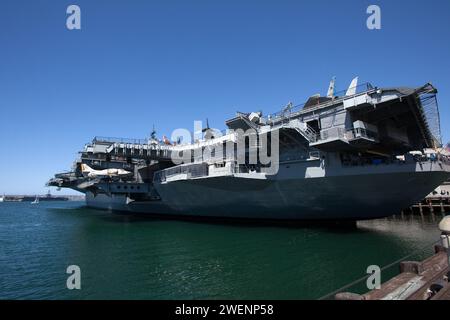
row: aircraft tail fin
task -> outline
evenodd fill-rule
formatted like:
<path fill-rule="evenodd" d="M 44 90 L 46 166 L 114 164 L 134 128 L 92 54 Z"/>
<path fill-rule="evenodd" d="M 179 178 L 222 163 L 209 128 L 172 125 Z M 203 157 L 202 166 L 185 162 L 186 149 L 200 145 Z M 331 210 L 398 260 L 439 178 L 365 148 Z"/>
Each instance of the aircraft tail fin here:
<path fill-rule="evenodd" d="M 352 81 L 350 85 L 347 90 L 346 95 L 347 96 L 348 96 L 356 94 L 358 82 L 358 77 L 355 77 Z"/>
<path fill-rule="evenodd" d="M 333 77 L 331 81 L 330 82 L 327 94 L 328 99 L 329 98 L 333 98 L 334 96 L 335 87 L 335 83 L 336 77 Z"/>

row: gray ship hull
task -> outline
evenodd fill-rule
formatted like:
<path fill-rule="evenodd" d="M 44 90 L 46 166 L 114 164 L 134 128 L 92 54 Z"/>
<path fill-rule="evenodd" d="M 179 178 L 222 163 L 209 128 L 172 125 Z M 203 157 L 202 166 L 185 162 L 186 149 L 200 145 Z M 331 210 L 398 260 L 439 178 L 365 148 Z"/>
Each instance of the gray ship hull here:
<path fill-rule="evenodd" d="M 227 129 L 224 135 L 207 129 L 192 142 L 172 143 L 166 138 L 161 141 L 154 138 L 143 140 L 107 138 L 97 137 L 85 147 L 72 172 L 57 174 L 48 185 L 71 188 L 86 193 L 87 204 L 91 207 L 135 213 L 203 217 L 294 220 L 350 220 L 371 219 L 390 216 L 416 203 L 449 178 L 450 168 L 450 152 L 442 148 L 436 90 L 430 83 L 418 88 L 379 88 L 367 84 L 360 93 L 354 85 L 343 95 L 311 96 L 305 104 L 296 106 L 289 104 L 278 113 L 264 117 L 261 112 L 239 113 L 226 121 Z"/>
<path fill-rule="evenodd" d="M 435 171 L 433 172 L 404 172 L 370 175 L 364 174 L 360 175 L 275 180 L 265 179 L 251 179 L 232 177 L 214 177 L 198 180 L 184 180 L 158 185 L 157 189 L 162 199 L 171 199 L 168 201 L 128 202 L 125 195 L 115 194 L 109 195 L 86 193 L 87 206 L 97 208 L 149 214 L 260 219 L 293 220 L 359 220 L 379 218 L 397 214 L 403 209 L 421 200 L 432 190 L 450 177 L 447 171 Z"/>

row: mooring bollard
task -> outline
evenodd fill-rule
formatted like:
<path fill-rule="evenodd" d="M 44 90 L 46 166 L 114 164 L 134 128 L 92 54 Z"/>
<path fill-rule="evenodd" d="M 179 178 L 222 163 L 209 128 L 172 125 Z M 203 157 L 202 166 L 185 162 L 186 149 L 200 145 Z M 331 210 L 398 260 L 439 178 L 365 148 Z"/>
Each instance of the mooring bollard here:
<path fill-rule="evenodd" d="M 441 244 L 446 250 L 448 259 L 449 267 L 450 265 L 450 216 L 447 216 L 443 218 L 439 224 L 439 228 L 441 232 Z"/>

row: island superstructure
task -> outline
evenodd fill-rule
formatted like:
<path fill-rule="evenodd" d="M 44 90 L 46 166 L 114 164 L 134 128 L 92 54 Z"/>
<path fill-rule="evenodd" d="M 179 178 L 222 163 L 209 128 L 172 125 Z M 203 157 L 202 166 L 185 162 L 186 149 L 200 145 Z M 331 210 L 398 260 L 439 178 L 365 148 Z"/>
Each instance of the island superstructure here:
<path fill-rule="evenodd" d="M 394 87 L 381 89 L 370 84 L 357 85 L 356 77 L 345 92 L 335 93 L 333 80 L 326 96 L 313 95 L 302 105 L 294 106 L 291 102 L 278 113 L 266 116 L 260 112 L 238 113 L 226 122 L 227 130 L 223 133 L 205 127 L 200 138 L 193 141 L 173 143 L 166 138 L 160 141 L 153 137 L 141 140 L 95 137 L 80 153 L 80 158 L 75 161 L 72 171 L 58 174 L 48 182 L 49 186 L 69 188 L 85 193 L 87 206 L 112 210 L 163 215 L 268 219 L 309 220 L 350 220 L 379 218 L 391 215 L 421 200 L 450 176 L 450 161 L 442 148 L 436 88 L 429 83 L 417 88 Z M 178 163 L 183 153 L 184 163 Z"/>

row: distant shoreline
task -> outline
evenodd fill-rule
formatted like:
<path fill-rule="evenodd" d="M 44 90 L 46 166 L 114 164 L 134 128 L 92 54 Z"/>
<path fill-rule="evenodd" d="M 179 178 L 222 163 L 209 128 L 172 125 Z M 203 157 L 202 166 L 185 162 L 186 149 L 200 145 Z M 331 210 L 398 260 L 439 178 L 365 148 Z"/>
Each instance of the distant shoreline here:
<path fill-rule="evenodd" d="M 84 201 L 86 196 L 82 195 L 61 195 L 55 196 L 43 195 L 39 195 L 7 194 L 3 194 L 5 195 L 0 195 L 1 201 L 0 202 L 18 202 L 27 201 L 30 199 L 35 199 L 36 197 L 43 201 L 47 200 L 48 201 L 57 201 L 61 199 L 60 201 Z"/>

